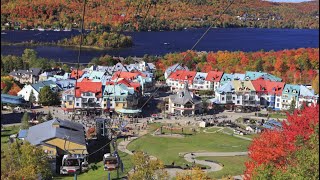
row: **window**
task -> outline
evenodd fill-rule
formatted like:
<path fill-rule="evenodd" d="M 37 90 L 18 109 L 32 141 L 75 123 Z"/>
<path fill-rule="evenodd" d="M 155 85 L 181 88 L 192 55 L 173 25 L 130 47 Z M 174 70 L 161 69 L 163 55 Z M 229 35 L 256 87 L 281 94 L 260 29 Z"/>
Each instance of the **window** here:
<path fill-rule="evenodd" d="M 277 103 L 276 106 L 279 107 L 279 103 Z"/>
<path fill-rule="evenodd" d="M 76 103 L 76 106 L 79 106 L 79 103 Z"/>
<path fill-rule="evenodd" d="M 240 104 L 240 102 L 241 101 L 237 100 L 237 104 Z"/>
<path fill-rule="evenodd" d="M 280 102 L 280 100 L 281 99 L 277 98 L 277 102 Z"/>
<path fill-rule="evenodd" d="M 72 105 L 72 101 L 67 102 L 70 104 L 68 105 Z"/>
<path fill-rule="evenodd" d="M 226 98 L 222 97 L 222 101 L 226 100 L 224 99 Z"/>
<path fill-rule="evenodd" d="M 235 100 L 235 97 L 231 98 L 234 100 Z"/>

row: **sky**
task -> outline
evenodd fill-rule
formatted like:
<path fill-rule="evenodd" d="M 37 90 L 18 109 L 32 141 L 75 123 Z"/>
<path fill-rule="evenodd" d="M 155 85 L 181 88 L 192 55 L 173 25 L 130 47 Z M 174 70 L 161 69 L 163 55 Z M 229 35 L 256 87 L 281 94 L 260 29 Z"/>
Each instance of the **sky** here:
<path fill-rule="evenodd" d="M 295 3 L 309 1 L 313 1 L 311 0 L 270 0 L 268 1 L 277 2 L 294 2 Z"/>

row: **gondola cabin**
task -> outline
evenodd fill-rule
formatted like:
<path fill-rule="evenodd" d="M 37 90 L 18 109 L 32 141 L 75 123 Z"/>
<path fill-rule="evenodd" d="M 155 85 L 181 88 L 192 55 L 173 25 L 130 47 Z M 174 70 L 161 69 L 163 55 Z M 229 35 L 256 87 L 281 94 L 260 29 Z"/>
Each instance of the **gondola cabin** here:
<path fill-rule="evenodd" d="M 62 165 L 60 168 L 60 174 L 73 174 L 82 172 L 88 170 L 88 163 L 85 156 L 81 155 L 77 155 L 73 154 L 75 155 L 64 155 L 62 161 Z"/>
<path fill-rule="evenodd" d="M 109 153 L 105 154 L 104 154 L 103 160 L 104 164 L 104 170 L 107 171 L 111 171 L 115 170 L 119 167 L 118 158 L 117 156 L 113 156 Z"/>

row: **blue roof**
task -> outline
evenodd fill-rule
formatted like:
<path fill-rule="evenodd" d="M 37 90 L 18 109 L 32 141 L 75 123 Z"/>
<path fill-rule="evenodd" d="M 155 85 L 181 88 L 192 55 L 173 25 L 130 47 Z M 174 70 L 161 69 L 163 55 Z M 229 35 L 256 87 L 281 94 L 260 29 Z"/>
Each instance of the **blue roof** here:
<path fill-rule="evenodd" d="M 38 92 L 40 92 L 40 90 L 42 87 L 47 86 L 52 87 L 53 86 L 57 86 L 56 83 L 50 80 L 48 81 L 42 81 L 35 84 L 30 85 Z"/>
<path fill-rule="evenodd" d="M 15 104 L 20 104 L 20 105 L 25 103 L 25 99 L 24 101 L 23 97 L 19 96 L 14 96 L 7 94 L 1 94 L 1 101 L 2 103 Z"/>
<path fill-rule="evenodd" d="M 300 96 L 304 96 L 315 97 L 314 91 L 309 89 L 305 86 L 304 85 L 300 85 Z"/>
<path fill-rule="evenodd" d="M 26 129 L 21 129 L 18 134 L 18 138 L 26 138 L 27 136 L 28 130 Z"/>
<path fill-rule="evenodd" d="M 68 89 L 74 87 L 76 80 L 74 79 L 67 79 L 65 80 L 59 80 L 55 83 L 61 88 L 64 89 Z"/>
<path fill-rule="evenodd" d="M 102 79 L 103 75 L 104 77 L 105 72 L 97 71 L 92 71 L 89 76 L 89 79 L 97 79 L 98 80 Z"/>
<path fill-rule="evenodd" d="M 286 94 L 290 96 L 293 96 L 298 97 L 300 91 L 300 87 L 299 85 L 285 84 L 284 88 L 282 92 L 282 94 Z"/>
<path fill-rule="evenodd" d="M 124 114 L 136 114 L 141 112 L 141 110 L 139 109 L 118 109 L 120 110 L 115 110 L 118 112 Z"/>
<path fill-rule="evenodd" d="M 265 74 L 267 73 L 261 72 L 247 71 L 246 70 L 245 76 L 246 80 L 254 80 L 260 77 Z"/>
<path fill-rule="evenodd" d="M 280 78 L 265 72 L 258 72 L 250 71 L 246 71 L 245 78 L 247 80 L 255 80 L 261 77 L 268 80 L 273 81 L 280 82 L 283 80 Z"/>
<path fill-rule="evenodd" d="M 108 96 L 106 97 L 113 96 L 126 96 L 134 94 L 134 89 L 132 88 L 128 88 L 126 85 L 122 84 L 118 84 L 114 85 L 107 85 L 103 86 L 104 88 L 103 92 L 103 96 Z"/>
<path fill-rule="evenodd" d="M 233 80 L 244 80 L 245 78 L 245 74 L 235 73 L 233 75 Z"/>
<path fill-rule="evenodd" d="M 230 82 L 225 82 L 227 83 L 217 89 L 217 92 L 221 94 L 222 93 L 233 92 L 234 90 L 234 83 L 233 85 L 232 81 L 228 81 Z"/>
<path fill-rule="evenodd" d="M 283 80 L 280 78 L 275 76 L 268 73 L 264 74 L 260 77 L 262 77 L 264 78 L 264 79 L 276 82 L 280 82 Z"/>
<path fill-rule="evenodd" d="M 226 82 L 234 80 L 233 79 L 233 74 L 230 74 L 224 73 L 221 79 L 220 80 L 220 84 L 221 86 L 225 84 Z"/>

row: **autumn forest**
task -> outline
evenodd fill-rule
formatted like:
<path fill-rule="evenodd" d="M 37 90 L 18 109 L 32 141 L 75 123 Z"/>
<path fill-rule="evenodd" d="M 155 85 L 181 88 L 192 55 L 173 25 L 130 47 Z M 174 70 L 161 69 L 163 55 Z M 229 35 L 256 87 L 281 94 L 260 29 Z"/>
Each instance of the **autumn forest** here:
<path fill-rule="evenodd" d="M 193 27 L 206 27 L 214 23 L 214 27 L 245 27 L 268 28 L 310 28 L 315 29 L 319 28 L 319 0 L 301 3 L 276 3 L 260 0 L 243 0 L 235 1 L 231 8 L 221 16 L 221 20 L 213 21 L 222 11 L 227 5 L 229 1 L 219 0 L 212 1 L 208 0 L 105 0 L 89 0 L 86 5 L 85 28 L 88 29 L 117 31 L 122 30 L 134 31 L 151 30 L 176 30 Z M 73 1 L 67 0 L 1 0 L 1 24 L 10 23 L 14 26 L 18 25 L 22 28 L 36 28 L 39 26 L 43 28 L 79 28 L 81 19 L 83 0 L 77 0 Z"/>

